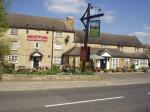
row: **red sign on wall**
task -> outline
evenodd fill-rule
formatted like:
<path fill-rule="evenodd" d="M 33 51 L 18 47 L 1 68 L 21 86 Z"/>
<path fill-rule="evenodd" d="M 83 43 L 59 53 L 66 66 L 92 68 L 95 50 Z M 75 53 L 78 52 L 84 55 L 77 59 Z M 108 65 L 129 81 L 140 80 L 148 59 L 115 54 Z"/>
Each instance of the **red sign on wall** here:
<path fill-rule="evenodd" d="M 47 42 L 48 37 L 47 36 L 43 36 L 33 35 L 28 35 L 27 38 L 28 41 L 40 41 Z"/>

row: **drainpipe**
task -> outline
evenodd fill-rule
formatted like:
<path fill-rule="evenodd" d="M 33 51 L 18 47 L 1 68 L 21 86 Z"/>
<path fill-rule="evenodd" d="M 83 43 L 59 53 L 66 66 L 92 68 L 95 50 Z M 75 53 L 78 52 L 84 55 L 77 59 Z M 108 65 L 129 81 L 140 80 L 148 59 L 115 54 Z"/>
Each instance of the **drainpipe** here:
<path fill-rule="evenodd" d="M 53 25 L 52 32 L 52 45 L 51 58 L 51 67 L 52 69 L 53 61 L 53 45 L 54 41 L 53 43 L 54 39 L 54 27 Z"/>

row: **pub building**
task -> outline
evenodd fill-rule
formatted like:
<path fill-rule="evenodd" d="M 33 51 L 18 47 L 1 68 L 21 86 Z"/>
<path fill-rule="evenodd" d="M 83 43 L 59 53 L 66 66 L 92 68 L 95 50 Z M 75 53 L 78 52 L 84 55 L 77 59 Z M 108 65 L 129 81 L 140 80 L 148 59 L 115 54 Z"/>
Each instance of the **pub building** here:
<path fill-rule="evenodd" d="M 69 64 L 76 67 L 80 67 L 80 49 L 84 42 L 84 38 L 85 32 L 80 30 L 74 30 L 74 17 L 68 17 L 65 19 L 60 19 L 45 17 L 41 17 L 33 16 L 18 14 L 7 14 L 7 20 L 10 26 L 10 28 L 5 35 L 5 37 L 11 39 L 11 54 L 8 56 L 6 56 L 6 60 L 10 63 L 14 63 L 16 68 L 22 66 L 32 69 L 33 68 L 40 68 L 44 67 L 51 68 L 52 64 L 61 65 L 65 64 Z M 145 49 L 142 43 L 134 36 L 122 35 L 103 33 L 101 33 L 100 37 L 89 37 L 88 42 L 88 47 L 90 47 L 90 59 L 93 62 L 94 68 L 105 69 L 109 70 L 110 69 L 115 69 L 118 67 L 122 68 L 125 67 L 129 67 L 134 63 L 136 68 L 148 67 L 149 53 Z"/>

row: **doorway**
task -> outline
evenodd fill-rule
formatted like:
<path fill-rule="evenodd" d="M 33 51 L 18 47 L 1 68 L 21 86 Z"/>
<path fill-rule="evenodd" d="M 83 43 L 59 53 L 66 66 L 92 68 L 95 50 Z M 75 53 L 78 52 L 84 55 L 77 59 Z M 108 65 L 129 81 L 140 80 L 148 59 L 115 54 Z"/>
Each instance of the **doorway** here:
<path fill-rule="evenodd" d="M 39 66 L 40 57 L 33 57 L 33 68 L 38 68 Z"/>
<path fill-rule="evenodd" d="M 106 62 L 107 64 L 106 59 L 102 59 L 101 62 L 101 69 L 106 69 Z"/>

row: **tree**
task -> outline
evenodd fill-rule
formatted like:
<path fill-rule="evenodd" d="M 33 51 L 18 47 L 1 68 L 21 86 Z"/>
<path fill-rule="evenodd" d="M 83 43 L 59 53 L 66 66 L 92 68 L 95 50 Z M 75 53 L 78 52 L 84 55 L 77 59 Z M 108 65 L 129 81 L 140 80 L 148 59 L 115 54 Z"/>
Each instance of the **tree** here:
<path fill-rule="evenodd" d="M 9 54 L 10 52 L 10 48 L 9 47 L 10 43 L 9 39 L 5 37 L 5 34 L 9 27 L 9 23 L 8 25 L 6 17 L 7 15 L 7 8 L 10 1 L 11 0 L 0 0 L 0 74 L 4 67 L 3 64 L 4 59 L 3 61 L 4 57 L 3 59 L 4 56 Z"/>
<path fill-rule="evenodd" d="M 7 22 L 6 15 L 7 17 L 7 10 L 6 10 L 8 6 L 9 1 L 7 0 L 8 1 L 4 0 L 0 0 L 0 37 L 2 37 L 7 30 L 8 30 L 9 26 Z"/>

